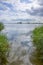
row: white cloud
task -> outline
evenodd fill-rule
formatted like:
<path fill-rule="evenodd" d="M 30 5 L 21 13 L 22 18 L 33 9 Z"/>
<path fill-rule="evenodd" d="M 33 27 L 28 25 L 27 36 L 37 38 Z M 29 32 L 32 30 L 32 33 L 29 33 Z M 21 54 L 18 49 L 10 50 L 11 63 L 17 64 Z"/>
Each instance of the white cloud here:
<path fill-rule="evenodd" d="M 36 18 L 36 16 L 34 16 L 27 13 L 26 10 L 32 11 L 32 7 L 34 10 L 37 10 L 39 8 L 40 9 L 42 6 L 39 5 L 39 3 L 42 3 L 42 0 L 40 0 L 38 1 L 38 0 L 31 0 L 32 1 L 32 3 L 21 3 L 20 0 L 0 0 L 1 1 L 6 3 L 10 3 L 11 5 L 13 5 L 13 8 L 12 9 L 11 8 L 9 9 L 6 5 L 7 10 L 6 11 L 0 11 L 1 14 L 0 19 L 12 20 L 11 19 L 18 19 L 18 18 L 24 18 L 25 19 L 25 18 L 33 18 L 33 19 L 37 19 L 40 18 L 40 16 L 37 16 L 37 18 Z M 4 8 L 3 5 L 2 6 Z M 5 5 L 4 6 L 5 6 Z M 11 9 L 11 10 L 10 9 Z M 12 10 L 13 9 L 13 10 Z"/>

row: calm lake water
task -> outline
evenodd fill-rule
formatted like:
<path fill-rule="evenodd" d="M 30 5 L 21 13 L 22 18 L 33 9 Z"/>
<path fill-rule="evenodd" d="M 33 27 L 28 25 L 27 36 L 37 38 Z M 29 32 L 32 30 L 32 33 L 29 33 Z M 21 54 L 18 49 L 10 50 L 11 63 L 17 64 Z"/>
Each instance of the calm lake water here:
<path fill-rule="evenodd" d="M 33 49 L 33 46 L 31 40 L 32 42 L 31 37 L 31 35 L 34 28 L 41 25 L 42 24 L 5 24 L 4 34 L 5 33 L 6 33 L 8 37 L 11 42 L 11 49 L 9 57 L 10 55 L 9 59 L 10 63 L 9 65 L 32 65 L 29 59 L 29 56 Z"/>

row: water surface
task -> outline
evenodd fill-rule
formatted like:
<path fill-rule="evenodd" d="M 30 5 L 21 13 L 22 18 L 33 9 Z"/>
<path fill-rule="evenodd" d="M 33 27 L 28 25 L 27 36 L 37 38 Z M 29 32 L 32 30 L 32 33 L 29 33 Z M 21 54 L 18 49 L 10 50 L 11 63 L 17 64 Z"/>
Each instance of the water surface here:
<path fill-rule="evenodd" d="M 11 51 L 9 57 L 10 55 L 9 62 L 10 60 L 10 65 L 18 65 L 16 64 L 20 65 L 18 64 L 23 65 L 21 64 L 26 65 L 33 65 L 30 63 L 29 56 L 33 48 L 32 41 L 31 43 L 32 39 L 31 41 L 31 35 L 34 28 L 40 26 L 42 24 L 5 24 L 5 28 L 4 31 L 7 35 L 9 39 L 11 42 Z"/>

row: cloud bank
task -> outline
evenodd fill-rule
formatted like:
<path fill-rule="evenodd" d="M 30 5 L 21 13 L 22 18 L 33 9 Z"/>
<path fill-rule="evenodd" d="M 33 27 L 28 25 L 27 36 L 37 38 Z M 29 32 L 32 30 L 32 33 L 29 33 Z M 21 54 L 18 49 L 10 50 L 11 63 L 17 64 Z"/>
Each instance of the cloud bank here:
<path fill-rule="evenodd" d="M 28 18 L 31 19 L 29 18 L 36 19 L 36 15 L 38 20 L 40 17 L 42 20 L 43 16 L 43 0 L 0 0 L 0 16 L 1 14 L 0 19 L 8 19 L 6 20 L 17 19 L 21 18 L 24 19 Z"/>

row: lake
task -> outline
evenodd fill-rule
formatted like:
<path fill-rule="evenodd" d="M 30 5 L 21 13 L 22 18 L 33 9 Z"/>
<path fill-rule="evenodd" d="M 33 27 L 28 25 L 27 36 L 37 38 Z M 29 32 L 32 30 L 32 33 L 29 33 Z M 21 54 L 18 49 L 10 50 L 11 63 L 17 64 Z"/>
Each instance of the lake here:
<path fill-rule="evenodd" d="M 11 50 L 9 56 L 9 60 L 10 64 L 8 65 L 32 65 L 32 64 L 29 59 L 30 54 L 33 50 L 33 47 L 31 37 L 32 32 L 34 28 L 39 26 L 42 25 L 43 25 L 43 24 L 3 24 L 5 25 L 5 29 L 2 31 L 7 34 L 8 37 L 11 42 Z"/>

